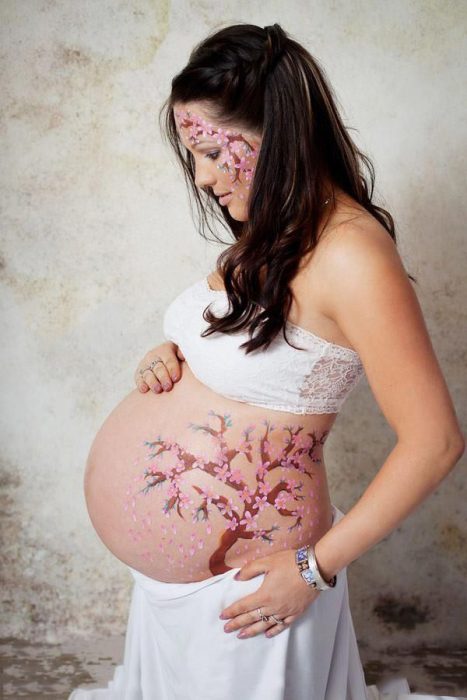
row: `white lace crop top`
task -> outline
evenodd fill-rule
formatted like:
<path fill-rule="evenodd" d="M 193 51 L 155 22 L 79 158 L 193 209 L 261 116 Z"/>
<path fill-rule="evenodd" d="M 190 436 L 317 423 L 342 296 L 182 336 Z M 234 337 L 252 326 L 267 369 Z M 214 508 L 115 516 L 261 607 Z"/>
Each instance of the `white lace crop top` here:
<path fill-rule="evenodd" d="M 212 303 L 211 309 L 218 317 L 228 310 L 228 297 L 225 290 L 212 290 L 205 276 L 186 289 L 169 304 L 163 318 L 164 337 L 180 347 L 193 374 L 208 387 L 227 398 L 266 408 L 297 414 L 338 413 L 343 403 L 364 372 L 359 356 L 354 350 L 330 342 L 286 320 L 286 334 L 291 343 L 306 350 L 297 350 L 286 343 L 281 330 L 275 337 L 267 349 L 259 349 L 247 355 L 238 346 L 249 338 L 248 331 L 231 334 L 217 332 L 205 337 L 200 337 L 200 333 L 209 325 L 202 315 L 204 308 Z"/>

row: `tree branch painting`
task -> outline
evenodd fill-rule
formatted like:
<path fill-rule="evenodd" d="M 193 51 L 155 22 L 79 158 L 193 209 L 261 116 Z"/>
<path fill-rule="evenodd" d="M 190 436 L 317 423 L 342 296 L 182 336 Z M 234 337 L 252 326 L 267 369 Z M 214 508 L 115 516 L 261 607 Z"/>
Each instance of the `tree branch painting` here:
<path fill-rule="evenodd" d="M 144 486 L 138 494 L 146 497 L 156 491 L 163 493 L 163 514 L 169 518 L 177 517 L 186 521 L 189 516 L 193 523 L 209 523 L 213 508 L 225 519 L 225 528 L 220 536 L 218 546 L 209 558 L 209 568 L 213 576 L 227 571 L 226 554 L 239 539 L 274 543 L 274 533 L 281 528 L 276 522 L 264 529 L 258 522 L 260 514 L 271 508 L 280 516 L 290 518 L 289 532 L 302 527 L 302 516 L 295 505 L 305 499 L 304 491 L 313 479 L 312 463 L 322 461 L 316 456 L 317 448 L 324 444 L 329 431 L 324 431 L 318 438 L 314 432 L 303 433 L 302 426 L 282 426 L 282 445 L 278 447 L 278 434 L 274 435 L 274 451 L 270 439 L 276 427 L 268 420 L 261 421 L 264 427 L 259 437 L 255 437 L 256 425 L 250 425 L 242 431 L 242 440 L 234 446 L 229 446 L 227 439 L 232 420 L 230 415 L 217 413 L 211 410 L 206 424 L 189 423 L 188 428 L 209 438 L 214 448 L 213 455 L 193 454 L 178 442 L 165 439 L 161 436 L 143 443 L 147 450 L 146 460 L 151 464 L 144 469 Z M 213 488 L 220 481 L 232 490 L 232 497 L 217 493 L 211 487 L 183 484 L 183 476 L 198 469 L 213 477 Z M 251 464 L 251 476 L 256 479 L 253 488 L 245 479 L 245 471 L 236 466 L 235 460 L 240 456 Z M 277 484 L 272 486 L 268 477 L 280 469 Z M 286 470 L 296 470 L 298 479 L 285 476 Z M 199 496 L 195 505 L 192 494 L 186 492 L 192 488 Z M 259 458 L 253 465 L 254 447 Z M 286 507 L 292 498 L 294 505 Z"/>

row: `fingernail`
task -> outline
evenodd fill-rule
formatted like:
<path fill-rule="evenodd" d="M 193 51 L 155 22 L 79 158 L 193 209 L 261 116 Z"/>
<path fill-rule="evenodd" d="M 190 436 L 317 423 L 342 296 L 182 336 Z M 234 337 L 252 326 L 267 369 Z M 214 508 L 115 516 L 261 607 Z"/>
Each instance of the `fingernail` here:
<path fill-rule="evenodd" d="M 240 632 L 237 636 L 239 638 L 243 638 L 247 637 L 247 635 L 244 631 Z"/>
<path fill-rule="evenodd" d="M 154 389 L 154 393 L 160 393 L 161 391 L 161 390 L 160 386 L 154 386 L 153 391 Z"/>
<path fill-rule="evenodd" d="M 228 618 L 223 614 L 225 613 L 221 613 L 219 616 L 220 620 L 221 619 L 223 620 Z"/>
<path fill-rule="evenodd" d="M 238 572 L 234 575 L 234 579 L 239 580 L 240 580 L 240 572 Z"/>
<path fill-rule="evenodd" d="M 176 381 L 175 380 L 179 377 L 178 376 L 176 373 L 172 373 L 171 376 L 172 380 Z"/>
<path fill-rule="evenodd" d="M 163 386 L 165 390 L 170 390 L 171 388 L 171 384 L 167 383 L 164 383 Z"/>

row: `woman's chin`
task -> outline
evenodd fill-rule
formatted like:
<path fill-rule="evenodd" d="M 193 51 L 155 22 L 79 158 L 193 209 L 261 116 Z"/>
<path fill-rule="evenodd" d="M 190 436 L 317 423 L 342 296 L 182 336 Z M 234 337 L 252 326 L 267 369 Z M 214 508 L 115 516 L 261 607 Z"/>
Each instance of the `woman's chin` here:
<path fill-rule="evenodd" d="M 240 207 L 236 202 L 230 201 L 226 206 L 232 218 L 238 221 L 243 222 L 247 221 L 248 219 L 246 208 L 243 203 Z"/>

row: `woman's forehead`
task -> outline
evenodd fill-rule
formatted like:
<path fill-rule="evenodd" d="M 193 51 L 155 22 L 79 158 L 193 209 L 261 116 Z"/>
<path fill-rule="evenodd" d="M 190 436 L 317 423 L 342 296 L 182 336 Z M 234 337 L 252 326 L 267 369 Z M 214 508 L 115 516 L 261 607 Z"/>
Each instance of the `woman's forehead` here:
<path fill-rule="evenodd" d="M 181 136 L 186 138 L 194 145 L 200 145 L 203 143 L 214 143 L 221 144 L 231 140 L 232 137 L 239 137 L 243 133 L 238 129 L 223 126 L 210 118 L 208 114 L 198 107 L 185 105 L 181 106 L 175 105 L 173 110 L 178 132 Z"/>
<path fill-rule="evenodd" d="M 220 124 L 201 111 L 197 111 L 193 108 L 179 107 L 174 107 L 174 114 L 177 125 L 180 129 L 189 129 L 197 134 L 201 138 L 206 139 L 213 138 L 220 134 L 237 134 L 241 132 L 232 128 L 225 128 Z"/>

